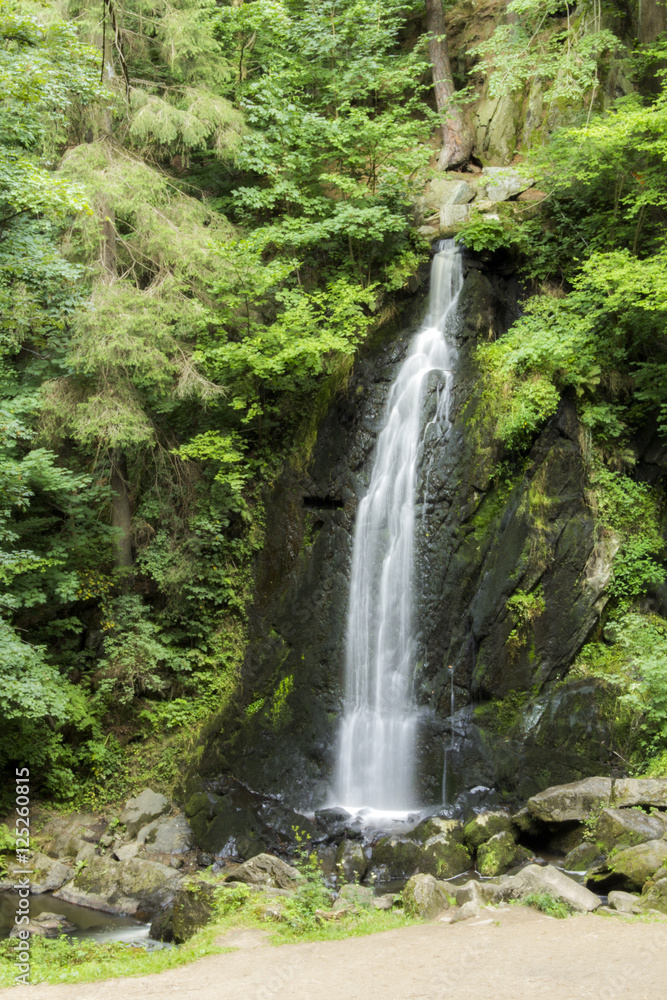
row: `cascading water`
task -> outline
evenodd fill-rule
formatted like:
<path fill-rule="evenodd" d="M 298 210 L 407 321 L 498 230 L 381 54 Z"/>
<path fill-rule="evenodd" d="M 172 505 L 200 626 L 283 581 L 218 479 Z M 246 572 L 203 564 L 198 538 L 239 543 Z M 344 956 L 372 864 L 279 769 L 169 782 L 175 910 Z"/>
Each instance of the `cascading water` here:
<path fill-rule="evenodd" d="M 452 241 L 443 241 L 433 260 L 428 318 L 410 345 L 409 351 L 391 388 L 379 437 L 367 495 L 360 502 L 354 535 L 351 582 L 346 634 L 345 701 L 339 737 L 336 801 L 352 812 L 367 808 L 395 815 L 415 808 L 415 756 L 418 716 L 413 690 L 413 678 L 418 653 L 414 625 L 415 574 L 415 546 L 417 522 L 417 482 L 424 435 L 424 395 L 429 372 L 444 372 L 444 383 L 434 416 L 445 435 L 449 430 L 449 408 L 455 352 L 446 335 L 462 283 L 462 260 Z"/>

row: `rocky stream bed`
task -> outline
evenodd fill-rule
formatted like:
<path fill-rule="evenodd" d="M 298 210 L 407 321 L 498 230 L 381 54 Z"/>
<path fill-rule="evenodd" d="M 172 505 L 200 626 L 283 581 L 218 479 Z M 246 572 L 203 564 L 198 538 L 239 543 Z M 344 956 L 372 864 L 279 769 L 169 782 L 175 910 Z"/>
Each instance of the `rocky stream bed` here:
<path fill-rule="evenodd" d="M 180 811 L 164 796 L 147 789 L 128 802 L 118 818 L 95 814 L 50 815 L 37 837 L 40 850 L 32 854 L 32 894 L 40 904 L 33 907 L 31 933 L 48 937 L 76 930 L 76 907 L 130 920 L 128 933 L 138 939 L 137 928 L 150 922 L 150 940 L 183 942 L 212 918 L 221 898 L 233 909 L 252 895 L 267 922 L 282 921 L 287 898 L 299 889 L 304 877 L 293 861 L 302 849 L 294 838 L 294 826 L 314 853 L 329 890 L 329 905 L 318 912 L 321 920 L 339 919 L 358 909 L 402 906 L 414 916 L 459 921 L 479 914 L 481 906 L 546 896 L 562 902 L 568 912 L 667 914 L 667 780 L 594 777 L 537 793 L 518 811 L 470 809 L 467 815 L 436 814 L 403 820 L 393 832 L 374 830 L 340 809 L 325 809 L 308 816 L 297 814 L 274 801 L 272 814 L 264 797 L 254 797 L 255 824 L 264 837 L 228 834 L 211 854 L 207 825 L 202 822 L 202 808 Z M 0 892 L 11 894 L 12 879 L 0 882 Z M 250 793 L 245 789 L 245 811 L 250 810 Z"/>

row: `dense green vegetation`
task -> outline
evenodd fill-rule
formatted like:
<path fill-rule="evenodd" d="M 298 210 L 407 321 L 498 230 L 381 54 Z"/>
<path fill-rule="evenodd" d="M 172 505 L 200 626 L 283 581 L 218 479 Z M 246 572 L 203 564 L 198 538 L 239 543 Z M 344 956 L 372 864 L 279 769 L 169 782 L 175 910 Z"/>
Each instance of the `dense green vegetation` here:
<path fill-rule="evenodd" d="M 318 391 L 345 378 L 350 361 L 428 251 L 412 226 L 412 199 L 424 186 L 439 118 L 433 110 L 420 0 L 258 1 L 130 0 L 118 9 L 120 47 L 96 4 L 0 0 L 0 571 L 4 588 L 0 616 L 0 755 L 4 766 L 28 763 L 41 772 L 40 794 L 63 801 L 124 793 L 127 766 L 169 784 L 198 723 L 235 693 L 245 640 L 253 557 L 263 542 L 263 498 L 290 453 L 308 449 Z M 637 434 L 667 430 L 665 93 L 661 87 L 665 43 L 637 46 L 624 5 L 542 3 L 512 0 L 512 20 L 467 57 L 467 69 L 491 73 L 491 96 L 543 87 L 551 128 L 528 165 L 545 197 L 539 207 L 471 221 L 461 239 L 480 253 L 509 255 L 536 293 L 508 335 L 480 348 L 479 359 L 507 465 L 519 464 L 565 394 L 576 401 L 590 461 L 590 503 L 599 513 L 600 530 L 618 538 L 610 614 L 651 615 L 650 596 L 664 581 L 663 493 L 636 477 Z M 656 661 L 637 668 L 635 696 L 647 706 L 651 732 L 643 760 L 665 748 L 665 670 L 659 643 Z M 635 89 L 612 101 L 604 83 L 620 66 Z M 530 610 L 516 605 L 517 629 Z"/>
<path fill-rule="evenodd" d="M 2 0 L 0 31 L 2 198 L 0 277 L 2 313 L 2 608 L 0 660 L 3 762 L 26 761 L 41 772 L 42 794 L 95 802 L 99 790 L 123 792 L 121 761 L 133 758 L 129 743 L 157 733 L 177 742 L 234 691 L 243 650 L 252 558 L 262 541 L 262 496 L 296 439 L 305 448 L 313 398 L 326 378 L 346 370 L 346 360 L 382 316 L 384 300 L 403 286 L 426 250 L 410 226 L 410 197 L 416 172 L 429 160 L 426 140 L 435 117 L 422 97 L 427 66 L 411 6 L 391 0 L 374 5 L 255 2 L 232 6 L 189 0 L 172 5 L 136 1 L 119 10 L 121 46 L 101 27 L 99 6 L 74 3 L 67 8 Z M 178 756 L 161 753 L 162 781 L 174 778 Z"/>

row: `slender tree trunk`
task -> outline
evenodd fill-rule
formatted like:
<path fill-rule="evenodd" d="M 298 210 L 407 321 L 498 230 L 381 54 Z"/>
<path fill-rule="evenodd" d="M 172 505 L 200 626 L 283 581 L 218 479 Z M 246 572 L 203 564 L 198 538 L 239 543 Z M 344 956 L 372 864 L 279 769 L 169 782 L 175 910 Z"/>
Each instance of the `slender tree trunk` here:
<path fill-rule="evenodd" d="M 111 521 L 112 527 L 118 529 L 114 542 L 115 548 L 115 565 L 117 569 L 131 569 L 133 563 L 131 537 L 132 517 L 128 489 L 127 460 L 124 452 L 119 448 L 111 448 L 110 453 L 112 498 Z"/>
<path fill-rule="evenodd" d="M 468 161 L 472 148 L 472 134 L 464 119 L 460 106 L 453 104 L 451 100 L 454 93 L 454 87 L 447 45 L 444 12 L 442 0 L 426 0 L 426 21 L 429 34 L 429 53 L 433 68 L 433 79 L 437 111 L 445 111 L 447 116 L 443 126 L 443 145 L 439 160 L 439 167 L 444 170 L 461 165 Z"/>

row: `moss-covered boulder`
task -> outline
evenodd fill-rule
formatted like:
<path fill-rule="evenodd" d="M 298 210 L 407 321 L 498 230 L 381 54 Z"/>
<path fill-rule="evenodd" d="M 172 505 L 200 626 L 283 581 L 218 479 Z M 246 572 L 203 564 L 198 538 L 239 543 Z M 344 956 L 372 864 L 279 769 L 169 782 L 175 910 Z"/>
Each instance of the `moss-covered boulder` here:
<path fill-rule="evenodd" d="M 429 920 L 434 918 L 449 907 L 450 903 L 445 884 L 428 874 L 418 874 L 410 878 L 403 891 L 402 897 L 405 911 L 410 915 Z"/>
<path fill-rule="evenodd" d="M 170 939 L 180 944 L 190 938 L 200 929 L 208 924 L 220 908 L 230 911 L 241 907 L 251 897 L 260 896 L 261 890 L 256 886 L 225 882 L 222 878 L 217 878 L 201 874 L 187 879 L 178 891 L 170 908 L 162 917 L 165 927 L 170 934 L 170 938 L 163 935 L 162 940 Z M 163 929 L 158 921 L 154 921 L 151 932 L 155 924 L 157 930 Z M 273 896 L 268 902 L 275 902 Z"/>
<path fill-rule="evenodd" d="M 461 828 L 459 821 L 436 816 L 425 818 L 410 832 L 410 838 L 418 841 L 423 844 L 432 837 L 441 834 L 448 833 L 453 830 Z"/>
<path fill-rule="evenodd" d="M 604 865 L 588 873 L 586 884 L 596 890 L 604 892 L 614 888 L 628 891 L 641 890 L 656 872 L 667 863 L 667 840 L 653 840 L 642 844 L 624 849 L 612 855 Z"/>
<path fill-rule="evenodd" d="M 186 803 L 185 812 L 198 845 L 202 850 L 215 854 L 236 855 L 245 859 L 249 859 L 266 851 L 268 843 L 264 833 L 263 825 L 254 811 L 232 794 L 221 796 L 208 792 L 199 791 L 192 794 Z"/>
<path fill-rule="evenodd" d="M 528 861 L 532 856 L 530 851 L 516 844 L 513 836 L 507 830 L 493 836 L 479 847 L 477 854 L 477 867 L 480 873 L 485 876 L 494 876 L 503 874 L 523 861 Z"/>
<path fill-rule="evenodd" d="M 610 853 L 614 847 L 632 846 L 652 840 L 662 838 L 667 832 L 667 817 L 663 814 L 650 815 L 637 808 L 607 808 L 602 810 L 595 826 L 595 839 L 604 853 Z"/>
<path fill-rule="evenodd" d="M 641 901 L 643 906 L 649 909 L 654 909 L 667 914 L 667 876 L 654 882 L 646 893 L 642 895 Z"/>
<path fill-rule="evenodd" d="M 464 826 L 464 842 L 471 852 L 477 851 L 479 847 L 497 834 L 508 833 L 514 842 L 515 827 L 511 817 L 508 813 L 497 811 L 493 812 L 482 812 L 477 815 Z"/>
<path fill-rule="evenodd" d="M 584 841 L 568 853 L 563 862 L 564 868 L 569 871 L 586 872 L 594 866 L 602 863 L 604 859 L 604 854 L 596 844 L 588 841 Z"/>
<path fill-rule="evenodd" d="M 72 880 L 60 888 L 54 895 L 58 899 L 114 914 L 135 916 L 140 919 L 152 916 L 172 900 L 183 879 L 175 869 L 153 861 L 137 859 L 121 862 L 106 856 L 91 858 L 83 868 L 79 870 Z"/>
<path fill-rule="evenodd" d="M 369 869 L 379 881 L 387 881 L 399 878 L 408 878 L 417 873 L 421 862 L 422 853 L 420 845 L 415 840 L 393 836 L 389 836 L 381 839 L 372 852 Z"/>
<path fill-rule="evenodd" d="M 454 828 L 445 833 L 438 834 L 428 839 L 423 847 L 419 861 L 419 871 L 440 878 L 449 878 L 467 871 L 471 865 L 471 856 L 463 842 L 463 828 L 461 824 L 456 824 Z"/>

